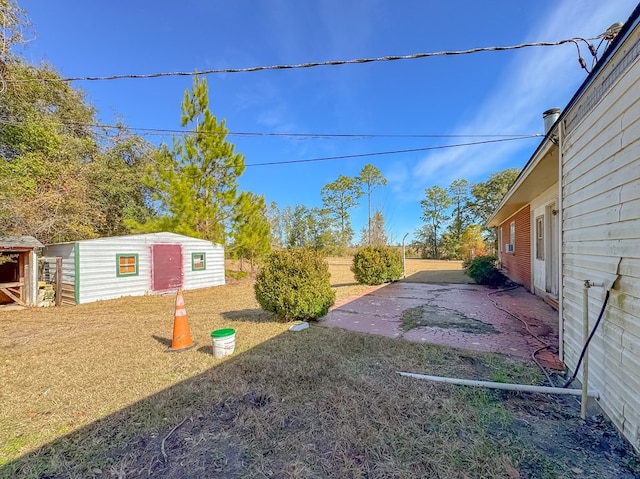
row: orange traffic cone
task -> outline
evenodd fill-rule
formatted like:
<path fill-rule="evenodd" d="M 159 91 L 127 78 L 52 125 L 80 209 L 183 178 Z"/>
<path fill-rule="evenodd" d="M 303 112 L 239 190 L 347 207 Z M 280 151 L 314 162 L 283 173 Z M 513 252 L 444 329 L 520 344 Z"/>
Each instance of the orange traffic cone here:
<path fill-rule="evenodd" d="M 172 344 L 168 351 L 178 351 L 193 348 L 197 343 L 192 342 L 188 324 L 187 315 L 182 290 L 178 289 L 176 297 Z"/>

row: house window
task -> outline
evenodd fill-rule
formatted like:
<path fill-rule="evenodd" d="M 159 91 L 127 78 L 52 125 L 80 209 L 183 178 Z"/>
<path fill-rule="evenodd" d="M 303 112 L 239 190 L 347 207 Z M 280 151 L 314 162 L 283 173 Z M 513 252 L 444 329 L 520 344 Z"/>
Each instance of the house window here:
<path fill-rule="evenodd" d="M 536 259 L 544 260 L 544 216 L 538 216 L 536 219 L 535 231 L 536 235 Z"/>
<path fill-rule="evenodd" d="M 514 252 L 515 250 L 515 221 L 512 221 L 509 226 L 509 233 L 510 231 L 509 239 L 509 243 L 507 247 L 507 252 Z"/>
<path fill-rule="evenodd" d="M 117 277 L 134 276 L 139 274 L 138 263 L 138 254 L 116 254 L 116 267 Z"/>
<path fill-rule="evenodd" d="M 206 268 L 206 253 L 202 252 L 198 252 L 200 253 L 192 253 L 192 270 L 194 271 L 201 270 L 205 270 Z"/>

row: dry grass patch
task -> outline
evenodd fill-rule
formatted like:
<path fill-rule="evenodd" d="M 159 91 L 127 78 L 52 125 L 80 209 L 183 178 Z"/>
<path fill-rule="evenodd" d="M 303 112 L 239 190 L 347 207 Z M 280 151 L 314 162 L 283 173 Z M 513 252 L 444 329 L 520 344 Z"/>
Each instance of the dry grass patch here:
<path fill-rule="evenodd" d="M 271 315 L 260 310 L 254 298 L 251 283 L 246 282 L 198 291 L 184 292 L 191 334 L 198 345 L 194 351 L 178 353 L 165 353 L 166 347 L 171 343 L 175 296 L 132 297 L 71 307 L 29 310 L 0 314 L 0 388 L 1 392 L 0 427 L 0 440 L 0 461 L 4 461 L 116 411 L 187 378 L 197 375 L 222 362 L 213 357 L 210 334 L 213 329 L 232 327 L 237 331 L 237 352 L 241 353 L 285 331 L 288 325 L 274 321 Z"/>
<path fill-rule="evenodd" d="M 449 284 L 465 284 L 474 282 L 464 272 L 462 261 L 454 261 L 419 259 L 406 259 L 406 277 L 403 281 L 407 282 L 424 283 Z"/>
<path fill-rule="evenodd" d="M 221 362 L 212 356 L 210 331 L 231 326 L 237 331 L 236 352 L 241 353 L 286 331 L 289 325 L 276 321 L 274 316 L 261 310 L 254 296 L 253 285 L 250 279 L 242 281 L 232 280 L 226 286 L 184 292 L 192 338 L 199 343 L 195 351 L 169 354 L 164 351 L 171 342 L 175 295 L 130 297 L 69 307 L 0 312 L 0 463 L 4 462 L 177 383 L 201 373 Z M 350 260 L 339 259 L 332 267 L 332 280 L 338 300 L 363 292 L 366 288 L 356 284 L 349 270 Z M 228 269 L 239 270 L 237 263 L 229 262 Z"/>

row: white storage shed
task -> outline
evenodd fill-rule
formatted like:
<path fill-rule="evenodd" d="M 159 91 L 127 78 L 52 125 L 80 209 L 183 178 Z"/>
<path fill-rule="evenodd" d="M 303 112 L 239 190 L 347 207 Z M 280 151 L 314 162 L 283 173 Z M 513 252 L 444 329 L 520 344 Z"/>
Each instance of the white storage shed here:
<path fill-rule="evenodd" d="M 64 304 L 79 304 L 125 296 L 135 296 L 172 291 L 180 288 L 186 290 L 216 286 L 225 284 L 224 267 L 224 249 L 222 245 L 199 239 L 173 233 L 161 232 L 94 239 L 47 245 L 44 249 L 44 257 L 62 257 L 62 295 Z"/>

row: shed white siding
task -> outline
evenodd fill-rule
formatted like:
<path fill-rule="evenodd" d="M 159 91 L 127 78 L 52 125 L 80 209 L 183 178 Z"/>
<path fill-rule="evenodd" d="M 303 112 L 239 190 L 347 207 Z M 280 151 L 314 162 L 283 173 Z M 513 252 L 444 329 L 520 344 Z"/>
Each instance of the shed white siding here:
<path fill-rule="evenodd" d="M 172 233 L 152 233 L 86 240 L 70 243 L 48 245 L 45 249 L 46 256 L 61 256 L 63 260 L 63 282 L 75 285 L 76 300 L 78 304 L 127 296 L 139 296 L 153 292 L 153 263 L 151 251 L 153 245 L 179 245 L 182 252 L 182 289 L 194 289 L 221 285 L 225 284 L 224 269 L 224 247 L 207 241 Z M 118 274 L 118 255 L 137 255 L 137 274 L 123 276 Z M 205 269 L 193 269 L 193 253 L 202 253 L 205 259 Z"/>
<path fill-rule="evenodd" d="M 608 281 L 615 277 L 617 266 L 620 261 L 620 279 L 616 282 L 601 324 L 590 346 L 589 386 L 601 392 L 600 405 L 636 449 L 640 451 L 640 376 L 637 371 L 640 364 L 640 59 L 634 49 L 640 48 L 640 31 L 636 28 L 573 106 L 564 124 L 566 128 L 562 143 L 563 312 L 565 362 L 570 369 L 575 369 L 583 342 L 583 280 Z M 605 297 L 604 288 L 590 288 L 589 293 L 589 327 L 593 328 Z M 617 67 L 626 69 L 620 73 L 613 71 Z"/>
<path fill-rule="evenodd" d="M 62 243 L 44 246 L 44 257 L 62 257 L 62 285 L 63 291 L 62 298 L 63 304 L 77 304 L 76 272 L 75 267 L 76 263 L 75 259 L 76 243 Z M 55 262 L 49 262 L 50 274 L 53 275 L 55 271 Z"/>
<path fill-rule="evenodd" d="M 77 243 L 79 264 L 77 270 L 79 274 L 79 304 L 125 296 L 139 296 L 150 293 L 151 289 L 150 285 L 151 263 L 147 244 L 143 235 L 131 235 L 118 237 L 81 241 Z M 132 255 L 138 255 L 138 274 L 130 276 L 118 276 L 117 254 Z"/>
<path fill-rule="evenodd" d="M 216 244 L 207 241 L 196 240 L 183 243 L 183 259 L 184 283 L 183 287 L 185 290 L 202 288 L 214 285 L 220 285 L 225 284 L 224 267 L 224 249 L 222 245 Z M 205 270 L 193 270 L 193 253 L 205 253 Z"/>

